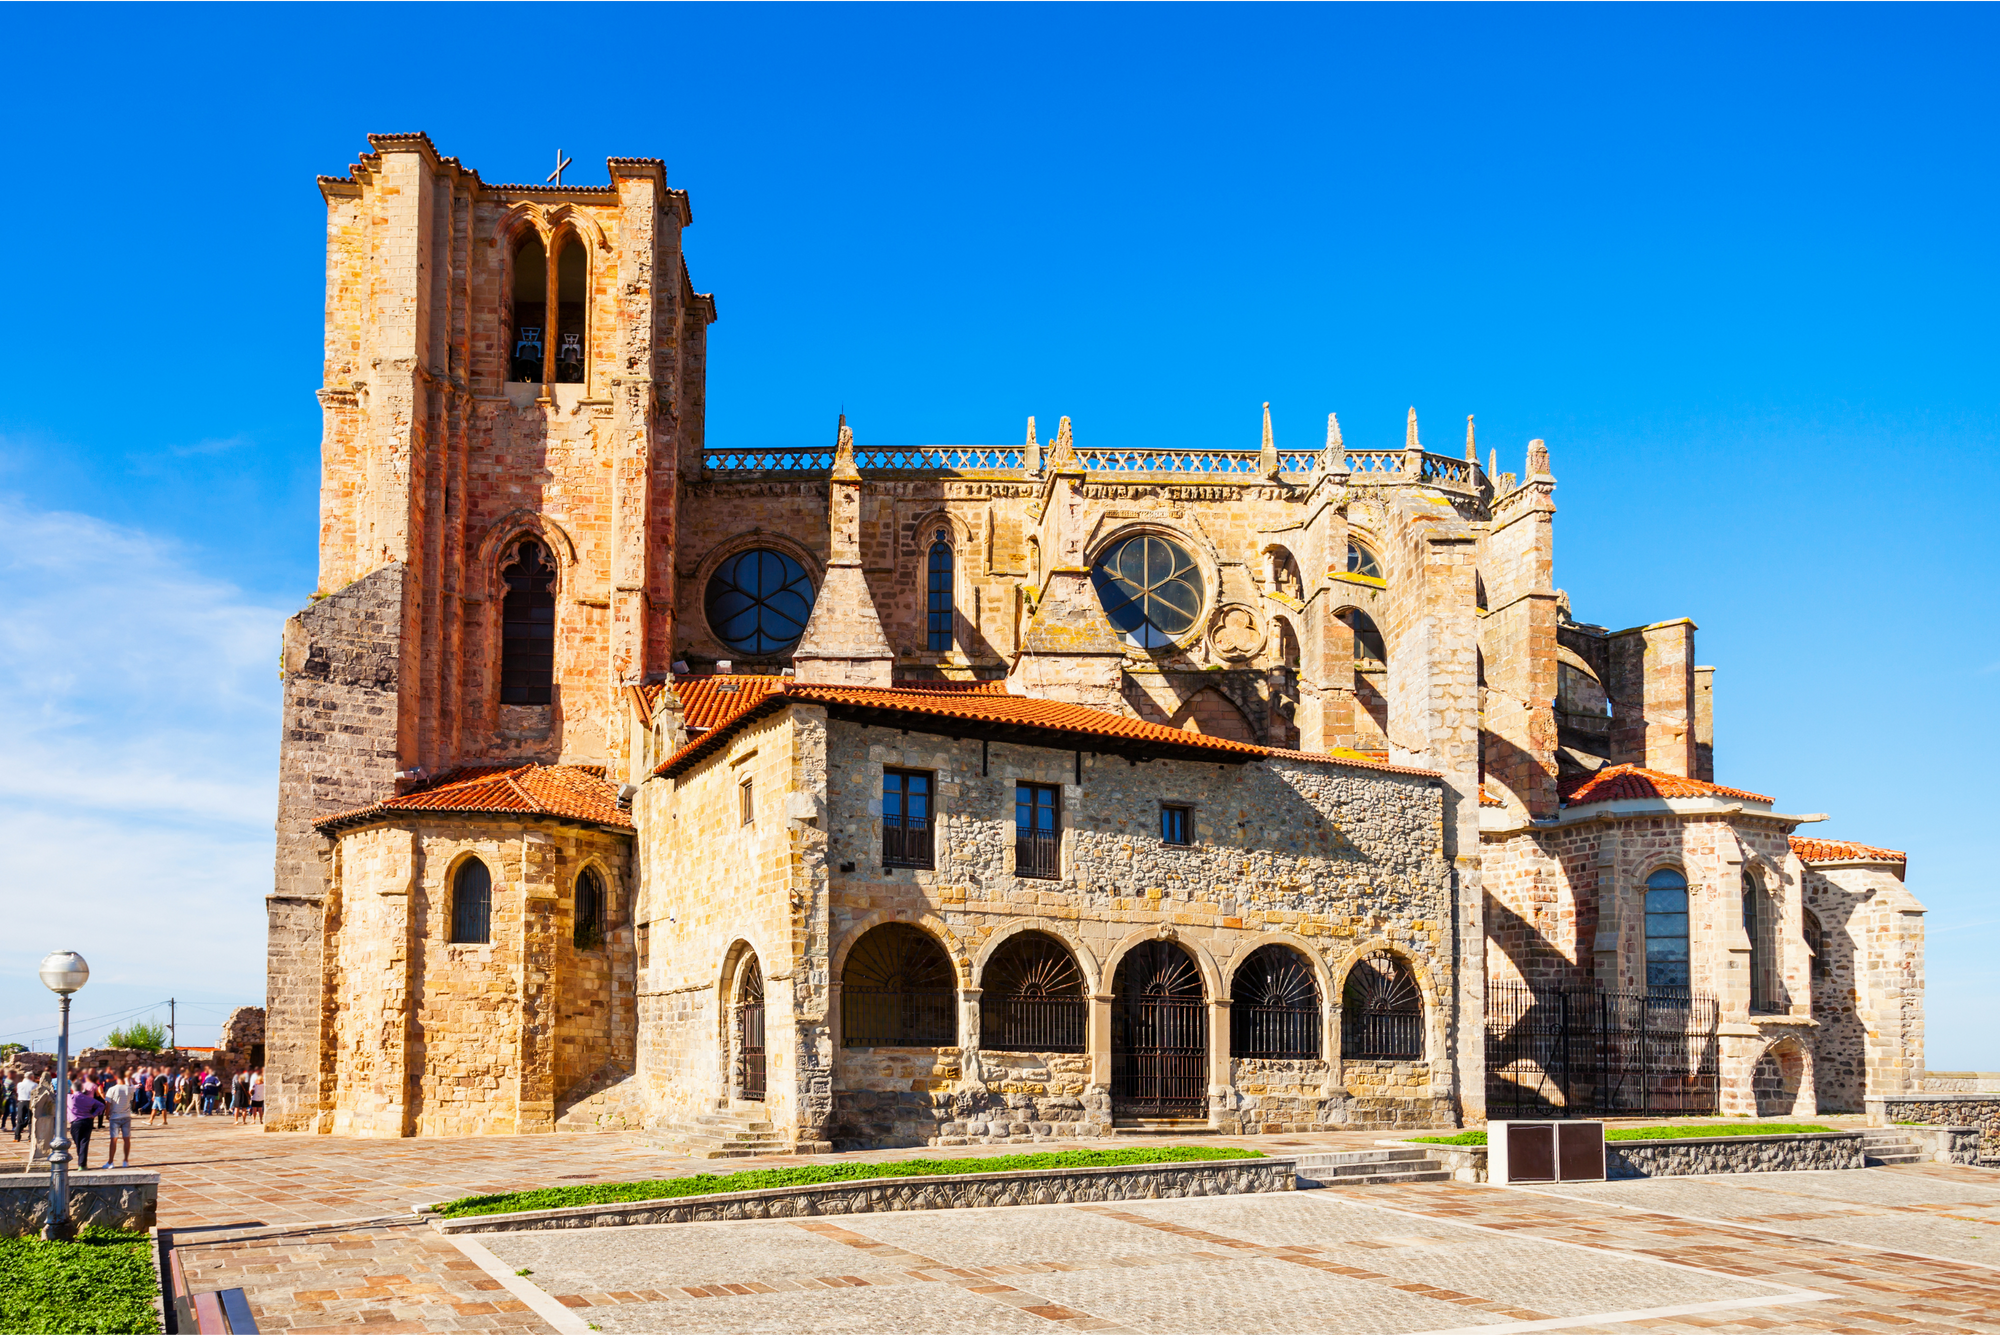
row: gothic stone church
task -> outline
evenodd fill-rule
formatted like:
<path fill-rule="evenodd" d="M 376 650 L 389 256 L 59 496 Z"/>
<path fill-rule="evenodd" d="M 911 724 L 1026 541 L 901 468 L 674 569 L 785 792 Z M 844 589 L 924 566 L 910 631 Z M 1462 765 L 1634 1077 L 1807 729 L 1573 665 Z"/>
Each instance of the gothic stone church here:
<path fill-rule="evenodd" d="M 1614 630 L 1576 620 L 1553 580 L 1551 455 L 1528 441 L 1519 473 L 1419 439 L 1416 415 L 1351 446 L 1330 416 L 1323 443 L 1262 439 L 1101 449 L 1065 419 L 1010 446 L 878 446 L 859 422 L 798 446 L 739 452 L 704 445 L 706 331 L 718 308 L 691 284 L 681 245 L 693 211 L 656 159 L 610 159 L 606 186 L 491 185 L 417 135 L 378 135 L 346 176 L 319 179 L 328 210 L 319 593 L 287 624 L 278 861 L 269 910 L 270 1126 L 386 1137 L 639 1126 L 686 1139 L 799 1148 L 1067 1139 L 1140 1123 L 1250 1131 L 1451 1125 L 1509 1112 L 1840 1111 L 1908 1086 L 1922 1059 L 1922 917 L 1897 851 L 1810 838 L 1767 796 L 1716 782 L 1709 686 L 1688 619 Z"/>

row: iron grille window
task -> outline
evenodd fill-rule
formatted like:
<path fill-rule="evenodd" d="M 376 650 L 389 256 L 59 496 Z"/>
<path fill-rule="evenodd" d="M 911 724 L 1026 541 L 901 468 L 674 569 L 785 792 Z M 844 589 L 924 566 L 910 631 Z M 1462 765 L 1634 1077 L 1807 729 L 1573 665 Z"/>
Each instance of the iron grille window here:
<path fill-rule="evenodd" d="M 1423 1000 L 1408 966 L 1401 959 L 1382 951 L 1359 960 L 1347 977 L 1342 999 L 1342 1057 L 1365 1060 L 1417 1060 L 1423 1057 Z"/>
<path fill-rule="evenodd" d="M 491 879 L 489 869 L 474 857 L 463 864 L 456 875 L 452 899 L 452 943 L 490 943 L 491 898 Z"/>
<path fill-rule="evenodd" d="M 987 963 L 981 979 L 981 1048 L 999 1051 L 1081 1053 L 1086 1050 L 1087 1008 L 1082 975 L 1072 955 L 1059 941 L 1043 932 L 1023 932 L 1007 940 Z"/>
<path fill-rule="evenodd" d="M 884 866 L 926 868 L 934 867 L 932 832 L 932 777 L 929 773 L 897 770 L 884 770 L 882 826 Z"/>
<path fill-rule="evenodd" d="M 953 646 L 954 601 L 953 596 L 954 556 L 945 530 L 939 529 L 930 548 L 928 561 L 927 646 L 930 652 L 949 652 Z"/>
<path fill-rule="evenodd" d="M 1021 783 L 1017 785 L 1016 818 L 1016 875 L 1024 877 L 1060 880 L 1060 788 L 1054 785 Z"/>
<path fill-rule="evenodd" d="M 741 1094 L 746 1100 L 763 1101 L 767 1092 L 767 1066 L 765 993 L 759 963 L 753 958 L 748 964 L 741 982 L 739 998 L 739 1052 L 741 1063 Z"/>
<path fill-rule="evenodd" d="M 1652 988 L 1644 992 L 1615 992 L 1586 987 L 1533 987 L 1497 980 L 1486 985 L 1487 1106 L 1495 1116 L 1535 1118 L 1601 1115 L 1713 1114 L 1717 1110 L 1719 1081 L 1718 1002 L 1680 988 L 1677 997 Z"/>
<path fill-rule="evenodd" d="M 1207 1116 L 1208 1061 L 1207 1006 L 1200 972 L 1184 950 L 1173 942 L 1155 940 L 1138 943 L 1121 961 L 1115 976 L 1112 1022 L 1112 1095 L 1114 1116 L 1196 1118 Z"/>
<path fill-rule="evenodd" d="M 1255 951 L 1237 972 L 1231 988 L 1232 1056 L 1255 1059 L 1316 1059 L 1320 1056 L 1321 1002 L 1311 967 L 1297 951 L 1271 944 Z"/>
<path fill-rule="evenodd" d="M 1167 844 L 1185 846 L 1191 844 L 1190 829 L 1191 809 L 1185 806 L 1166 805 L 1161 808 L 1162 841 Z"/>
<path fill-rule="evenodd" d="M 576 884 L 573 942 L 574 949 L 589 951 L 600 950 L 604 944 L 605 895 L 602 881 L 595 869 L 585 869 L 580 875 Z"/>
<path fill-rule="evenodd" d="M 501 571 L 507 590 L 503 600 L 502 675 L 502 704 L 549 705 L 552 695 L 555 601 L 552 589 L 554 571 L 544 563 L 540 545 L 531 541 L 520 544 L 514 562 Z"/>
<path fill-rule="evenodd" d="M 843 1047 L 905 1046 L 951 1046 L 957 1043 L 955 975 L 950 961 L 936 941 L 921 930 L 904 923 L 888 923 L 869 930 L 850 951 L 842 971 Z"/>

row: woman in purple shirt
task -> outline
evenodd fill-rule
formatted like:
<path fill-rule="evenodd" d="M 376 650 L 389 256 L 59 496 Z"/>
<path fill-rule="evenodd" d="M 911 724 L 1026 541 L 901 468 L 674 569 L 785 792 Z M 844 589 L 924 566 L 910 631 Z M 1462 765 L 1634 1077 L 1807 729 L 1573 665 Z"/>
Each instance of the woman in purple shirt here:
<path fill-rule="evenodd" d="M 70 1137 L 76 1150 L 78 1170 L 87 1168 L 88 1146 L 95 1119 L 105 1106 L 90 1083 L 85 1080 L 74 1089 L 69 1098 Z"/>

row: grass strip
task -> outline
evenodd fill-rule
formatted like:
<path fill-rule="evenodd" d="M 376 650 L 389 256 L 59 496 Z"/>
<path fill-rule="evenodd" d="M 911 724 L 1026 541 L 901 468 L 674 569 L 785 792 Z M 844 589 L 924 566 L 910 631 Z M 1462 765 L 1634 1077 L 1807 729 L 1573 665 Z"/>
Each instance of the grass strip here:
<path fill-rule="evenodd" d="M 1674 1140 L 1749 1135 L 1789 1135 L 1836 1132 L 1838 1128 L 1816 1124 L 1770 1123 L 1730 1123 L 1691 1125 L 1611 1128 L 1605 1132 L 1605 1141 L 1635 1141 Z M 1411 1142 L 1451 1146 L 1484 1146 L 1488 1144 L 1488 1132 L 1475 1130 L 1462 1132 L 1448 1137 L 1409 1137 Z"/>
<path fill-rule="evenodd" d="M 0 1238 L 0 1330 L 12 1335 L 100 1335 L 152 1334 L 160 1329 L 153 1305 L 156 1289 L 147 1233 L 86 1227 L 75 1242 L 47 1242 L 38 1237 Z"/>
<path fill-rule="evenodd" d="M 839 1162 L 742 1171 L 724 1175 L 698 1174 L 664 1180 L 587 1184 L 464 1197 L 433 1207 L 448 1218 L 604 1204 L 623 1203 L 893 1177 L 1000 1173 L 1056 1169 L 1266 1158 L 1255 1150 L 1180 1146 L 1155 1146 L 1112 1150 L 1080 1150 L 951 1159 L 918 1159 L 890 1162 Z"/>

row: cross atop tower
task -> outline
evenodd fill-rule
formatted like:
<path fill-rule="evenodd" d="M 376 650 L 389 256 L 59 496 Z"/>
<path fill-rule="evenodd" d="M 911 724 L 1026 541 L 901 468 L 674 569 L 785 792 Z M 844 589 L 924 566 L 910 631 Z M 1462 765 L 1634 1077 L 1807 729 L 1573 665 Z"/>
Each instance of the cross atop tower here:
<path fill-rule="evenodd" d="M 556 168 L 545 180 L 560 187 L 562 183 L 562 175 L 564 171 L 571 163 L 571 159 L 563 156 L 562 152 L 559 148 L 556 152 Z"/>

